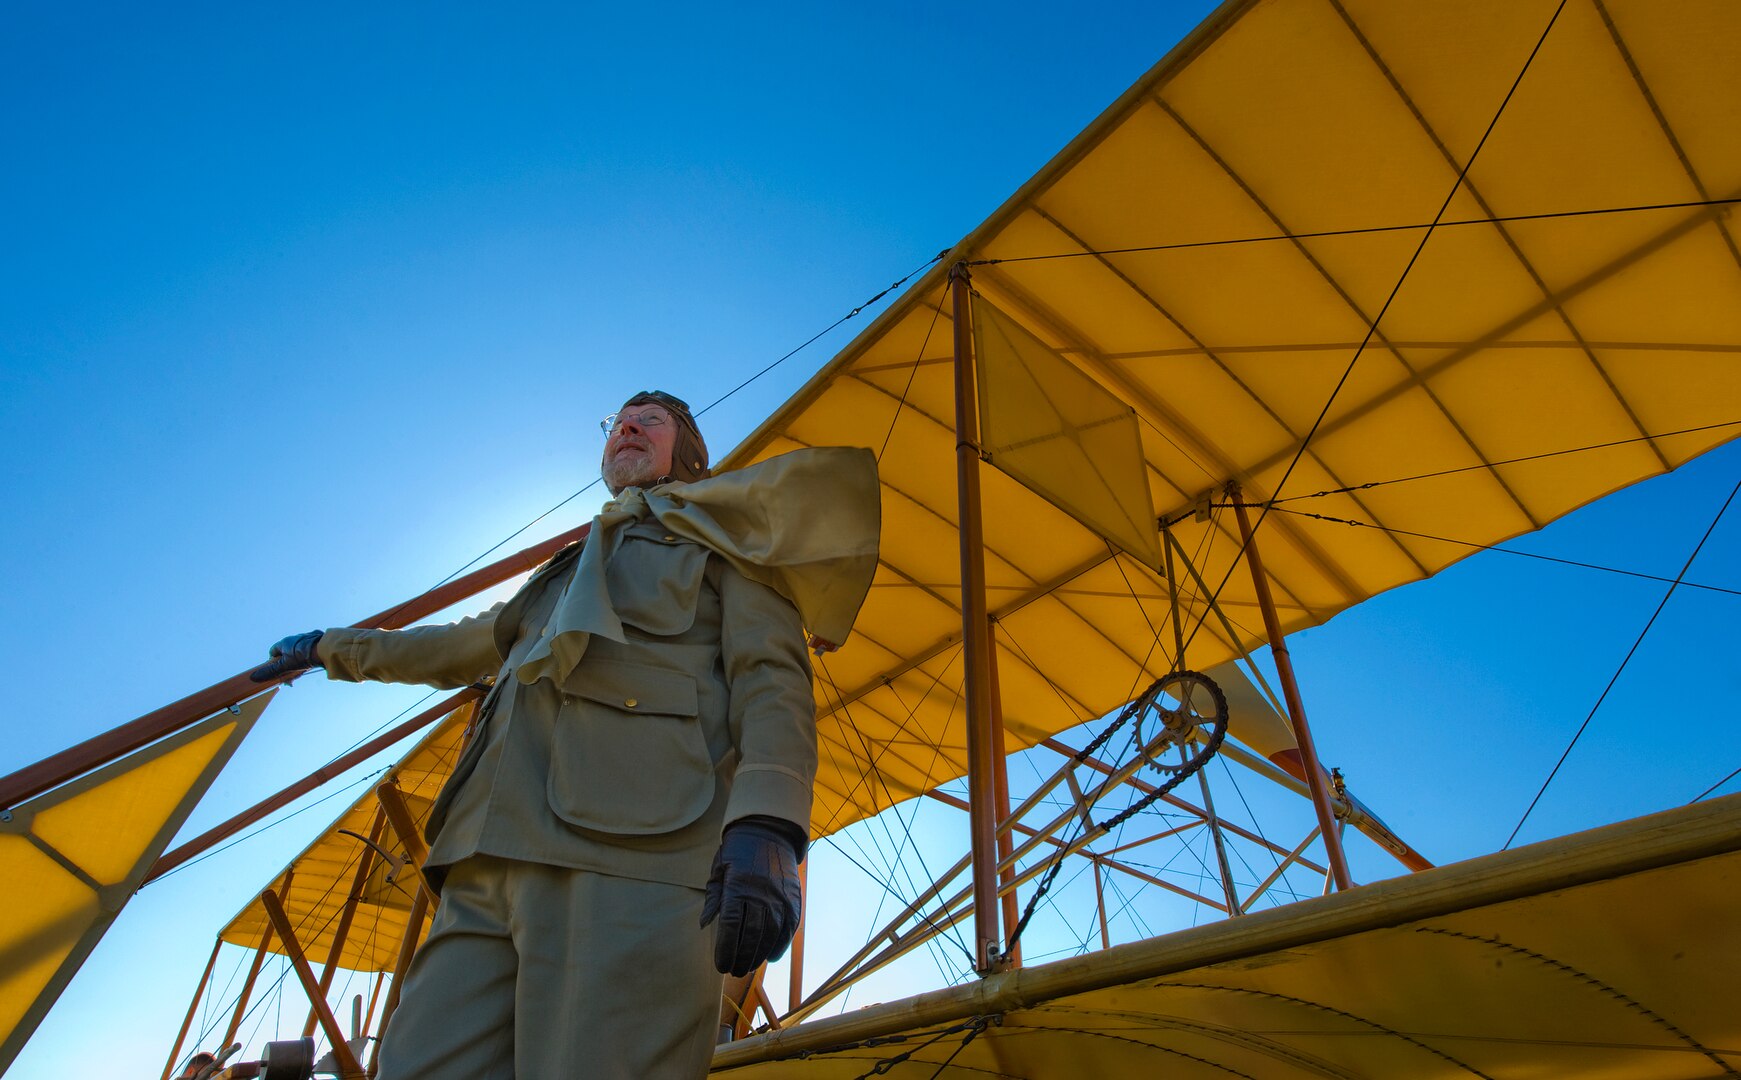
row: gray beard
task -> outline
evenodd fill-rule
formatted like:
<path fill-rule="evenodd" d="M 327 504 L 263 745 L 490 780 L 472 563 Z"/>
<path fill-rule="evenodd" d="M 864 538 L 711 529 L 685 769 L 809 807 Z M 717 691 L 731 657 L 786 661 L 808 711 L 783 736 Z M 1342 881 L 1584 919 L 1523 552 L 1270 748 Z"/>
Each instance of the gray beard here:
<path fill-rule="evenodd" d="M 656 465 L 644 455 L 633 460 L 623 461 L 614 459 L 601 464 L 601 475 L 612 495 L 616 495 L 629 486 L 647 486 L 662 478 L 654 472 Z"/>

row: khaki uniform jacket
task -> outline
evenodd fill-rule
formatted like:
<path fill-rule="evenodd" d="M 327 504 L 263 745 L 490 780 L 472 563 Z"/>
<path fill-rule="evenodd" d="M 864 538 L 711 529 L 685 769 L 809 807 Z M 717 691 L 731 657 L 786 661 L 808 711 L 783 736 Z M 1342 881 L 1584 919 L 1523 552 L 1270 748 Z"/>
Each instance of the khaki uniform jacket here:
<path fill-rule="evenodd" d="M 810 670 L 798 611 L 778 591 L 746 577 L 706 546 L 674 535 L 654 517 L 629 524 L 604 569 L 611 605 L 623 625 L 625 642 L 595 637 L 560 687 L 547 677 L 524 683 L 514 673 L 545 634 L 581 551 L 577 543 L 554 556 L 508 603 L 453 624 L 394 631 L 331 628 L 320 642 L 319 655 L 332 679 L 419 683 L 453 689 L 494 674 L 495 686 L 480 707 L 481 727 L 467 746 L 431 812 L 431 867 L 438 869 L 479 853 L 699 888 L 705 885 L 723 825 L 747 815 L 775 815 L 808 830 L 817 749 Z"/>

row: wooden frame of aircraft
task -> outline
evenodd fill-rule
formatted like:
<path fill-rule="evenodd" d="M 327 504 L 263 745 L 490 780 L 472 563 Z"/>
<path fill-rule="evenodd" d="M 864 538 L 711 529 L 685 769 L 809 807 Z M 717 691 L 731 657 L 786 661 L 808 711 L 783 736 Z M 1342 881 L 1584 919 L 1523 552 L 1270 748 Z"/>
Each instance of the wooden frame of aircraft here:
<path fill-rule="evenodd" d="M 1741 9 L 1718 1 L 1520 0 L 1390 4 L 1375 0 L 1229 0 L 750 435 L 720 467 L 742 466 L 801 446 L 844 443 L 878 449 L 884 494 L 884 554 L 853 640 L 818 673 L 818 725 L 825 754 L 812 833 L 821 837 L 923 795 L 967 811 L 969 852 L 806 996 L 800 942 L 784 1012 L 758 983 L 745 988 L 742 1035 L 759 1007 L 768 1030 L 722 1049 L 716 1072 L 842 1077 L 910 1063 L 932 1075 L 1055 1075 L 1090 1056 L 1101 1072 L 1166 1063 L 1186 1076 L 1516 1075 L 1533 1069 L 1607 1076 L 1740 1076 L 1741 1026 L 1711 991 L 1741 947 L 1726 898 L 1741 864 L 1741 803 L 1734 797 L 1450 867 L 1430 866 L 1319 764 L 1285 636 L 1723 444 L 1741 431 L 1741 253 L 1728 218 L 1740 198 Z M 147 882 L 400 738 L 435 726 L 386 778 L 220 934 L 256 952 L 224 1041 L 233 1039 L 267 953 L 289 953 L 345 1076 L 367 1071 L 326 1001 L 336 970 L 403 973 L 431 902 L 418 870 L 420 818 L 462 740 L 476 692 L 466 690 L 158 860 Z M 1246 835 L 1275 855 L 1275 873 L 1240 892 L 1226 861 L 1227 824 L 1200 780 L 1201 805 L 1163 793 L 1210 836 L 1220 873 L 1193 901 L 1240 918 L 1114 947 L 1085 958 L 1022 967 L 1018 891 L 1068 857 L 1178 891 L 1092 844 L 1096 802 L 1155 795 L 1141 770 L 1164 753 L 1191 753 L 1232 721 L 1225 756 L 1309 798 L 1316 823 L 1296 845 Z M 0 806 L 15 808 L 258 693 L 238 676 L 0 780 Z M 1118 712 L 1145 686 L 1187 672 L 1223 672 L 1268 645 L 1285 705 L 1273 711 L 1231 677 L 1232 704 L 1156 697 L 1133 755 L 1112 761 L 1057 734 Z M 836 994 L 970 916 L 975 982 L 843 1016 L 812 1018 Z M 585 529 L 539 544 L 358 625 L 404 626 L 531 568 Z M 1350 823 L 1419 874 L 1355 889 L 1340 841 Z M 1015 806 L 1003 762 L 1036 746 L 1066 760 Z M 1252 911 L 1281 875 L 1305 868 L 1336 888 L 1283 909 Z M 1613 936 L 1603 919 L 1649 896 L 1655 919 Z M 363 1030 L 389 1019 L 398 982 L 377 978 Z M 1376 984 L 1362 972 L 1433 971 L 1430 981 Z M 928 689 L 961 682 L 964 709 Z M 1460 1032 L 1425 1030 L 1427 1016 L 1454 1018 Z M 967 799 L 937 791 L 965 775 Z"/>

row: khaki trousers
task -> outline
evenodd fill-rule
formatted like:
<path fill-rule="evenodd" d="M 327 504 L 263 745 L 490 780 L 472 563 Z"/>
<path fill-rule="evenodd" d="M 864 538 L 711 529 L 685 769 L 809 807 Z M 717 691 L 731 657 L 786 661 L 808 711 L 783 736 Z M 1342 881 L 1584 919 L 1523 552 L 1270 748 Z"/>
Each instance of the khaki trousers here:
<path fill-rule="evenodd" d="M 472 856 L 449 870 L 429 935 L 407 974 L 405 989 L 381 1048 L 379 1080 L 693 1080 L 706 1074 L 714 1046 L 722 981 L 712 962 L 712 931 L 699 928 L 702 890 L 484 856 Z"/>

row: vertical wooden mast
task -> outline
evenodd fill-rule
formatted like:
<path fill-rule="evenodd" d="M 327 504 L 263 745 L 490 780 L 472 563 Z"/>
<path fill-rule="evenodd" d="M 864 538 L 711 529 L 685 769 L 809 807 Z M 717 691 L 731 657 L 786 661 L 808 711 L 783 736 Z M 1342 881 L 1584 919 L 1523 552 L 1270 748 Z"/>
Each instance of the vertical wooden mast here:
<path fill-rule="evenodd" d="M 1226 491 L 1235 511 L 1247 559 L 1283 693 L 1311 795 L 1333 880 L 1337 889 L 1348 889 L 1352 883 L 1334 810 L 1318 759 L 1287 647 L 1239 487 L 1230 481 Z"/>
<path fill-rule="evenodd" d="M 183 1023 L 179 1031 L 163 1072 L 163 1080 L 168 1080 L 179 1057 L 199 1003 L 207 988 L 218 954 L 223 942 L 220 935 L 214 946 L 197 986 Z"/>
<path fill-rule="evenodd" d="M 968 271 L 960 262 L 950 270 L 953 307 L 960 548 L 972 877 L 973 881 L 976 971 L 987 975 L 999 966 L 1000 943 L 997 865 L 995 792 L 988 621 L 986 603 L 979 479 L 980 458 Z"/>

